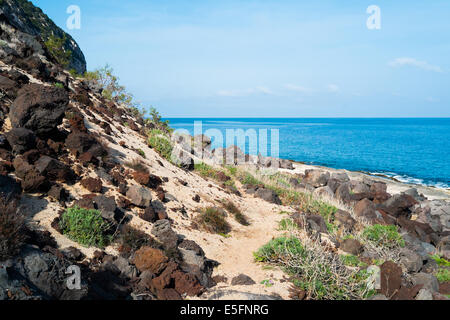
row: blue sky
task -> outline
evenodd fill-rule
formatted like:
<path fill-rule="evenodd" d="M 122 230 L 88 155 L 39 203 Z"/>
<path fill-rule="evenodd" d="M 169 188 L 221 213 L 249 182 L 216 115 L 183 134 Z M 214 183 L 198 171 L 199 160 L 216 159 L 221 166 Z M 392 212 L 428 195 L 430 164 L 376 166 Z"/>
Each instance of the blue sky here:
<path fill-rule="evenodd" d="M 156 107 L 164 117 L 450 117 L 450 0 L 424 1 L 362 1 L 347 1 L 219 0 L 211 1 L 189 0 L 120 1 L 114 0 L 32 0 L 51 18 L 76 39 L 86 56 L 90 70 L 108 63 L 113 67 L 123 83 L 143 105 Z M 82 12 L 81 30 L 66 30 L 67 6 L 77 4 Z M 381 8 L 381 30 L 370 30 L 365 26 L 369 15 L 365 11 L 370 4 Z"/>

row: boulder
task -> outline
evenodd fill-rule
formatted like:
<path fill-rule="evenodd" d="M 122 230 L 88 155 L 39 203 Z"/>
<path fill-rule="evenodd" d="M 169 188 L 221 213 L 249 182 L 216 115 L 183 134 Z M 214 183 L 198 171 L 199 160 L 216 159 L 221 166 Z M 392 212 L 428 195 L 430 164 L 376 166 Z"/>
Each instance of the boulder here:
<path fill-rule="evenodd" d="M 131 186 L 130 186 L 127 191 L 126 195 L 130 200 L 133 205 L 140 207 L 145 208 L 151 205 L 151 200 L 152 198 L 150 190 L 145 187 Z"/>
<path fill-rule="evenodd" d="M 360 216 L 358 217 L 363 217 L 369 220 L 373 220 L 377 218 L 376 209 L 376 208 L 372 201 L 371 201 L 367 199 L 364 199 L 360 201 L 355 205 L 354 210 L 355 215 Z"/>
<path fill-rule="evenodd" d="M 138 270 L 142 272 L 146 271 L 150 271 L 154 274 L 158 274 L 162 272 L 167 265 L 168 259 L 161 250 L 156 249 L 149 247 L 145 246 L 136 251 L 134 257 L 133 262 Z"/>
<path fill-rule="evenodd" d="M 254 280 L 248 276 L 244 274 L 240 274 L 232 279 L 231 284 L 232 285 L 251 285 L 256 284 Z"/>
<path fill-rule="evenodd" d="M 193 158 L 191 154 L 183 150 L 179 145 L 175 145 L 172 151 L 171 158 L 172 162 L 179 167 L 186 170 L 193 170 L 194 168 L 194 162 Z"/>
<path fill-rule="evenodd" d="M 411 280 L 414 285 L 422 285 L 423 289 L 427 289 L 433 293 L 435 292 L 439 292 L 439 285 L 438 281 L 434 275 L 422 272 L 418 273 L 411 276 Z"/>
<path fill-rule="evenodd" d="M 433 300 L 433 297 L 432 292 L 426 289 L 421 289 L 417 295 L 415 299 L 418 300 Z"/>
<path fill-rule="evenodd" d="M 61 162 L 53 158 L 46 156 L 41 156 L 35 164 L 37 171 L 48 179 L 52 181 L 71 181 L 74 177 L 74 172 L 67 166 Z"/>
<path fill-rule="evenodd" d="M 437 248 L 436 248 L 438 253 L 447 260 L 450 261 L 450 235 L 440 239 L 439 243 L 437 244 Z"/>
<path fill-rule="evenodd" d="M 278 196 L 273 190 L 264 188 L 258 188 L 260 189 L 256 190 L 255 196 L 264 200 L 268 202 L 276 204 L 281 205 L 281 201 Z"/>
<path fill-rule="evenodd" d="M 22 190 L 20 184 L 16 182 L 16 180 L 9 176 L 1 175 L 0 176 L 0 199 L 6 199 L 6 200 L 15 198 L 19 197 L 22 192 Z"/>
<path fill-rule="evenodd" d="M 80 183 L 84 188 L 93 193 L 100 193 L 102 190 L 102 182 L 101 180 L 97 178 L 88 177 L 83 179 L 82 179 Z"/>
<path fill-rule="evenodd" d="M 397 217 L 403 216 L 407 218 L 411 216 L 411 208 L 418 202 L 414 198 L 406 194 L 398 194 L 393 196 L 389 199 L 384 202 L 381 206 L 382 209 L 392 216 Z"/>
<path fill-rule="evenodd" d="M 74 154 L 78 156 L 79 155 L 83 154 L 89 151 L 97 142 L 94 137 L 93 137 L 86 133 L 80 132 L 73 132 L 66 138 L 65 143 L 66 147 Z M 92 152 L 91 155 L 93 156 Z"/>
<path fill-rule="evenodd" d="M 313 195 L 318 196 L 316 197 L 334 198 L 334 194 L 332 190 L 329 186 L 323 186 L 325 187 L 320 187 L 314 190 Z"/>
<path fill-rule="evenodd" d="M 305 172 L 305 176 L 304 180 L 305 182 L 310 184 L 314 187 L 316 188 L 326 186 L 330 177 L 330 173 L 325 171 L 312 169 L 313 170 L 306 170 Z"/>
<path fill-rule="evenodd" d="M 351 186 L 349 182 L 347 182 L 342 184 L 336 189 L 335 196 L 336 198 L 346 204 L 348 204 L 352 203 L 353 199 L 352 198 L 350 186 Z"/>
<path fill-rule="evenodd" d="M 416 188 L 412 188 L 403 192 L 403 193 L 412 197 L 417 201 L 419 202 L 427 200 L 427 199 L 423 194 L 419 194 L 417 189 Z"/>
<path fill-rule="evenodd" d="M 351 231 L 353 228 L 356 222 L 355 219 L 353 219 L 350 213 L 342 210 L 338 210 L 335 214 L 334 216 L 335 218 L 335 222 L 340 226 L 349 231 Z"/>
<path fill-rule="evenodd" d="M 63 89 L 52 86 L 45 86 L 33 83 L 25 85 L 18 93 L 17 97 L 10 108 L 10 117 L 11 123 L 14 128 L 18 128 L 23 127 L 32 130 L 39 135 L 48 133 L 54 130 L 61 123 L 69 101 L 68 93 Z"/>
<path fill-rule="evenodd" d="M 401 264 L 406 268 L 407 272 L 419 272 L 423 266 L 423 262 L 422 257 L 413 251 L 406 248 L 401 249 L 400 258 L 400 264 Z"/>
<path fill-rule="evenodd" d="M 166 249 L 172 249 L 177 247 L 178 241 L 178 235 L 172 229 L 169 220 L 164 219 L 156 222 L 153 227 L 151 231 L 152 234 L 163 244 Z"/>
<path fill-rule="evenodd" d="M 8 142 L 11 147 L 14 154 L 22 154 L 29 150 L 34 149 L 36 145 L 36 137 L 33 131 L 23 128 L 14 128 L 5 134 L 5 135 Z"/>
<path fill-rule="evenodd" d="M 349 238 L 341 242 L 340 249 L 343 250 L 343 251 L 351 254 L 357 256 L 363 251 L 363 246 L 358 240 Z"/>
<path fill-rule="evenodd" d="M 331 179 L 338 181 L 339 183 L 343 183 L 351 181 L 350 180 L 350 179 L 347 174 L 348 173 L 340 172 L 333 172 L 331 175 Z"/>
<path fill-rule="evenodd" d="M 386 261 L 388 262 L 383 263 L 380 268 L 381 272 L 380 274 L 381 278 L 381 293 L 385 295 L 385 296 L 389 298 L 393 296 L 396 292 L 396 291 L 400 289 L 402 282 L 402 270 L 400 266 L 391 261 Z"/>

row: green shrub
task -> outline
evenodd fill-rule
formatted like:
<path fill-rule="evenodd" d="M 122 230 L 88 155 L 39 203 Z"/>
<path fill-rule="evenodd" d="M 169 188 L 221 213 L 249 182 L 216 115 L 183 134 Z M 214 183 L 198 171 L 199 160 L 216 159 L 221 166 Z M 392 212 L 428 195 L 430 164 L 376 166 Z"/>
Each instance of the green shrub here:
<path fill-rule="evenodd" d="M 101 213 L 97 210 L 90 210 L 77 207 L 69 208 L 62 214 L 59 227 L 60 226 L 62 233 L 72 240 L 79 243 L 84 246 L 89 247 L 93 246 L 103 248 L 108 245 L 112 238 L 109 234 L 110 234 L 111 225 L 102 218 Z"/>
<path fill-rule="evenodd" d="M 66 68 L 69 66 L 72 55 L 72 53 L 70 50 L 66 50 L 65 51 L 64 46 L 67 40 L 67 38 L 64 34 L 63 38 L 59 38 L 53 35 L 50 35 L 47 41 L 45 41 L 45 45 L 47 49 L 51 56 L 55 59 L 57 63 Z"/>
<path fill-rule="evenodd" d="M 387 248 L 404 247 L 405 243 L 402 237 L 398 232 L 397 226 L 391 225 L 381 225 L 377 224 L 375 225 L 366 227 L 363 232 L 362 235 L 365 239 L 375 244 L 375 245 L 382 246 Z"/>
<path fill-rule="evenodd" d="M 369 275 L 363 271 L 356 272 L 345 267 L 340 259 L 336 259 L 333 253 L 324 252 L 322 248 L 308 248 L 301 244 L 297 238 L 293 237 L 281 237 L 273 240 L 254 253 L 255 260 L 259 262 L 265 262 L 275 264 L 279 266 L 291 276 L 291 280 L 295 286 L 303 290 L 307 293 L 307 299 L 323 300 L 338 300 L 363 299 L 372 293 L 368 291 L 366 284 L 366 280 Z"/>
<path fill-rule="evenodd" d="M 167 160 L 171 161 L 172 151 L 173 151 L 173 147 L 168 137 L 164 135 L 162 131 L 155 129 L 151 131 L 150 131 L 148 135 L 148 145 L 161 155 L 161 156 Z"/>
<path fill-rule="evenodd" d="M 255 260 L 258 262 L 276 262 L 285 258 L 292 254 L 293 255 L 304 256 L 304 249 L 301 243 L 297 238 L 293 237 L 281 237 L 272 240 L 267 244 L 262 247 L 256 252 L 254 254 Z"/>
<path fill-rule="evenodd" d="M 278 229 L 282 231 L 287 231 L 294 230 L 297 228 L 297 224 L 291 219 L 282 219 L 279 223 L 279 227 Z"/>
<path fill-rule="evenodd" d="M 195 219 L 199 224 L 209 232 L 224 235 L 228 234 L 231 230 L 231 227 L 225 219 L 223 212 L 215 207 L 210 207 L 201 211 L 200 215 Z"/>
<path fill-rule="evenodd" d="M 340 255 L 340 258 L 344 265 L 354 267 L 364 267 L 368 265 L 361 261 L 360 262 L 359 258 L 353 255 Z"/>
<path fill-rule="evenodd" d="M 54 87 L 64 89 L 64 85 L 62 83 L 56 82 L 55 84 L 54 82 Z"/>
<path fill-rule="evenodd" d="M 439 268 L 439 269 L 436 274 L 436 277 L 439 283 L 444 283 L 450 281 L 450 269 L 446 268 Z"/>
<path fill-rule="evenodd" d="M 450 267 L 450 261 L 449 261 L 442 257 L 438 255 L 432 255 L 431 258 L 436 261 L 436 263 L 440 266 Z"/>
<path fill-rule="evenodd" d="M 146 157 L 145 153 L 142 149 L 138 149 L 137 152 L 139 155 L 145 159 Z"/>

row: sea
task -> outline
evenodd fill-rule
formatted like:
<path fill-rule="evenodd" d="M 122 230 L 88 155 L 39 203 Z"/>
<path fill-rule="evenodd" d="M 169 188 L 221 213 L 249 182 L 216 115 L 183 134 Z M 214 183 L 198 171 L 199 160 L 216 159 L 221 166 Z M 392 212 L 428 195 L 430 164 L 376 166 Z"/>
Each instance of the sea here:
<path fill-rule="evenodd" d="M 200 132 L 204 134 L 213 133 L 213 148 L 237 145 L 238 139 L 227 139 L 227 132 L 246 133 L 245 153 L 255 154 L 267 150 L 267 155 L 271 155 L 272 145 L 277 145 L 278 157 L 304 163 L 386 176 L 402 182 L 431 186 L 446 189 L 450 189 L 450 118 L 299 118 L 169 118 L 170 126 L 176 130 L 185 129 L 191 134 Z M 258 143 L 252 143 L 248 137 L 257 135 Z M 197 132 L 194 132 L 194 123 L 197 123 Z M 224 138 L 218 138 L 219 131 Z M 268 145 L 262 148 L 260 143 Z"/>

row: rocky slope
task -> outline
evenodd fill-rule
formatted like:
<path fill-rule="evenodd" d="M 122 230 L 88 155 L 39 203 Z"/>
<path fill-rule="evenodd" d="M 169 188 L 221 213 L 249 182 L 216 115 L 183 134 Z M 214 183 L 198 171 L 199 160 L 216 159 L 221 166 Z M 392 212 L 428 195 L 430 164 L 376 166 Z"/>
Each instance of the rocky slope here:
<path fill-rule="evenodd" d="M 429 199 L 413 190 L 389 194 L 386 183 L 369 178 L 355 179 L 347 173 L 324 170 L 300 170 L 289 161 L 244 155 L 238 148 L 210 150 L 210 142 L 205 136 L 193 141 L 191 137 L 174 136 L 171 142 L 176 158 L 167 159 L 154 143 L 149 147 L 148 135 L 160 124 L 146 121 L 132 110 L 104 97 L 96 84 L 71 75 L 51 59 L 42 44 L 33 34 L 4 21 L 0 25 L 3 44 L 0 53 L 0 299 L 190 299 L 306 299 L 315 297 L 308 286 L 291 286 L 302 275 L 283 272 L 278 261 L 265 261 L 271 265 L 255 263 L 254 253 L 274 238 L 285 237 L 287 232 L 301 240 L 304 247 L 329 258 L 345 276 L 355 269 L 372 270 L 374 275 L 362 284 L 375 290 L 377 299 L 445 299 L 449 289 L 448 281 L 439 283 L 436 277 L 437 270 L 445 270 L 430 255 L 439 254 L 441 259 L 450 259 L 450 203 L 446 200 Z M 64 229 L 66 212 L 75 207 L 94 210 L 108 227 L 103 231 L 109 240 L 104 246 L 83 245 L 73 237 Z M 374 225 L 393 225 L 399 229 L 403 245 L 381 249 L 363 236 L 365 228 Z M 72 265 L 81 269 L 80 289 L 68 289 L 66 271 Z M 350 253 L 365 264 L 349 267 L 339 262 L 339 256 Z M 229 150 L 237 166 L 225 167 L 220 164 Z M 201 149 L 206 164 L 194 166 L 195 152 Z M 292 220 L 293 229 L 279 227 L 288 219 Z M 275 163 L 282 168 L 274 172 L 266 169 Z M 208 224 L 207 212 L 217 224 Z M 238 163 L 247 159 L 246 166 Z"/>
<path fill-rule="evenodd" d="M 3 24 L 7 24 L 11 26 L 19 32 L 10 35 L 8 42 L 14 42 L 15 37 L 20 37 L 21 33 L 30 35 L 45 42 L 52 35 L 58 38 L 66 38 L 64 49 L 72 52 L 68 69 L 73 69 L 79 74 L 83 74 L 86 70 L 86 61 L 83 53 L 74 39 L 55 24 L 48 16 L 43 13 L 41 9 L 34 6 L 30 1 L 24 0 L 0 0 L 0 20 Z M 14 54 L 14 52 L 8 52 L 8 55 Z"/>

